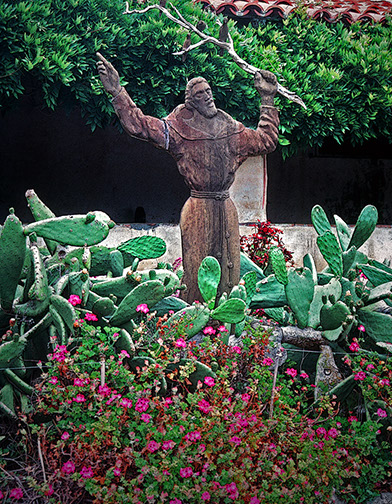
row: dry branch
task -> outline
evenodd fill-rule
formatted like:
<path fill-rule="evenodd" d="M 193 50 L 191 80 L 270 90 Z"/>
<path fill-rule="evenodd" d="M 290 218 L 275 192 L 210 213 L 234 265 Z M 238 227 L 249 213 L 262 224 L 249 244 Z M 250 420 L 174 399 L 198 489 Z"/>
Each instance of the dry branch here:
<path fill-rule="evenodd" d="M 232 58 L 235 63 L 242 69 L 249 74 L 254 75 L 262 70 L 248 63 L 239 56 L 235 50 L 233 41 L 229 33 L 229 42 L 223 42 L 198 30 L 195 26 L 184 18 L 178 10 L 171 4 L 170 4 L 178 17 L 173 16 L 168 9 L 157 4 L 153 4 L 141 10 L 130 10 L 128 2 L 126 2 L 126 9 L 123 14 L 143 14 L 153 9 L 158 9 L 170 20 L 188 30 L 192 31 L 198 35 L 201 39 L 198 43 L 190 45 L 187 49 L 173 53 L 173 55 L 180 56 L 207 43 L 211 43 L 226 50 Z M 278 83 L 277 92 L 292 101 L 299 104 L 306 109 L 306 105 L 300 97 L 293 92 L 284 87 Z"/>

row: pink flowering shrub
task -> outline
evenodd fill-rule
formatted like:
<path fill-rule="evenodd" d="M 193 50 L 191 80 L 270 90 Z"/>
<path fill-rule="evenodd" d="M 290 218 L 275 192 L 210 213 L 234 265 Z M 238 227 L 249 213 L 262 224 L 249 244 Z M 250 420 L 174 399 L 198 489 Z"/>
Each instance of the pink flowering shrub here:
<path fill-rule="evenodd" d="M 387 464 L 384 458 L 385 450 L 378 440 L 384 413 L 379 412 L 374 419 L 362 423 L 339 416 L 336 408 L 328 401 L 312 412 L 305 410 L 313 390 L 308 383 L 309 376 L 292 368 L 279 376 L 271 418 L 269 412 L 272 388 L 273 369 L 265 363 L 266 334 L 256 332 L 244 341 L 244 347 L 228 347 L 213 335 L 198 346 L 187 341 L 186 349 L 177 347 L 178 334 L 167 336 L 159 342 L 150 343 L 149 350 L 157 364 L 131 369 L 128 358 L 119 360 L 114 346 L 118 335 L 114 329 L 99 330 L 83 324 L 81 345 L 75 350 L 59 347 L 54 354 L 65 358 L 51 358 L 41 382 L 37 387 L 37 403 L 26 434 L 26 445 L 33 455 L 37 445 L 35 435 L 39 433 L 48 481 L 36 480 L 30 484 L 41 494 L 51 498 L 48 502 L 135 503 L 158 502 L 180 504 L 209 503 L 220 504 L 233 503 L 314 504 L 328 501 L 334 488 L 359 502 L 361 487 L 370 492 L 387 478 Z M 215 378 L 207 377 L 191 394 L 185 385 L 173 378 L 171 387 L 164 388 L 165 365 L 178 357 L 178 351 L 209 366 L 216 365 Z M 105 384 L 101 386 L 100 355 L 106 358 Z"/>

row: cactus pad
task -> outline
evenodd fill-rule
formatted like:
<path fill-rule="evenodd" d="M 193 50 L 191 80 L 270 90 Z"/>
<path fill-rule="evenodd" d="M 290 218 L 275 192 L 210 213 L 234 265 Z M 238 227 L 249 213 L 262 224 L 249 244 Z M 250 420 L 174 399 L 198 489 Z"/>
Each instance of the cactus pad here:
<path fill-rule="evenodd" d="M 308 268 L 303 268 L 302 272 L 291 269 L 288 274 L 288 284 L 285 286 L 286 296 L 290 307 L 294 313 L 300 328 L 305 328 L 307 325 L 310 306 L 314 295 L 314 288 L 315 286 L 312 273 Z"/>
<path fill-rule="evenodd" d="M 242 299 L 236 298 L 231 298 L 219 305 L 216 309 L 211 312 L 211 317 L 224 323 L 232 323 L 232 324 L 241 322 L 245 317 L 246 304 Z"/>
<path fill-rule="evenodd" d="M 326 213 L 320 205 L 315 205 L 311 211 L 311 219 L 316 232 L 320 235 L 324 234 L 327 231 L 331 231 L 331 226 L 327 217 Z"/>
<path fill-rule="evenodd" d="M 206 256 L 203 260 L 200 265 L 198 272 L 198 283 L 199 289 L 204 300 L 210 309 L 212 309 L 214 305 L 217 293 L 218 286 L 221 278 L 221 268 L 219 263 L 217 259 L 211 256 Z"/>
<path fill-rule="evenodd" d="M 64 245 L 81 246 L 88 246 L 96 244 L 104 240 L 107 236 L 112 225 L 110 219 L 105 213 L 97 211 L 92 214 L 96 216 L 93 221 L 88 220 L 86 215 L 82 215 L 66 216 L 42 220 L 25 226 L 24 231 L 25 235 L 29 235 L 34 232 L 39 236 L 45 239 L 55 240 Z"/>
<path fill-rule="evenodd" d="M 362 211 L 359 216 L 350 240 L 348 247 L 355 246 L 358 248 L 362 246 L 365 241 L 369 238 L 375 229 L 378 219 L 378 213 L 376 208 L 372 205 L 367 205 Z"/>
<path fill-rule="evenodd" d="M 161 238 L 154 236 L 140 236 L 129 240 L 120 244 L 117 249 L 122 252 L 128 254 L 141 260 L 146 259 L 151 259 L 158 258 L 165 254 L 166 250 L 166 245 L 165 241 Z"/>
<path fill-rule="evenodd" d="M 334 218 L 336 226 L 337 233 L 340 245 L 343 251 L 347 251 L 349 243 L 350 242 L 351 232 L 349 227 L 338 215 L 334 215 Z"/>
<path fill-rule="evenodd" d="M 326 231 L 325 233 L 317 237 L 317 243 L 321 253 L 328 264 L 332 272 L 337 276 L 342 276 L 343 272 L 343 266 L 342 251 L 334 234 L 330 231 Z"/>
<path fill-rule="evenodd" d="M 287 271 L 286 264 L 282 250 L 277 247 L 273 247 L 270 249 L 269 256 L 270 260 L 273 270 L 278 281 L 284 285 L 287 285 L 288 281 L 288 276 Z"/>

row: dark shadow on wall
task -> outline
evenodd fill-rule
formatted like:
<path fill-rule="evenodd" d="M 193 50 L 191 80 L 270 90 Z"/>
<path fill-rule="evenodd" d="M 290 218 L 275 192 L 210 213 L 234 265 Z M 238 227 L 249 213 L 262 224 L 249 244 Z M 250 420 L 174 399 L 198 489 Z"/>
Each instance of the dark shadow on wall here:
<path fill-rule="evenodd" d="M 99 129 L 92 133 L 77 109 L 68 115 L 60 108 L 53 112 L 35 107 L 25 100 L 17 108 L 5 114 L 0 121 L 0 162 L 2 177 L 0 188 L 0 222 L 4 221 L 10 206 L 14 207 L 17 215 L 25 222 L 30 222 L 32 217 L 27 207 L 24 195 L 26 190 L 32 188 L 56 215 L 84 213 L 94 209 L 104 211 L 117 223 L 129 223 L 138 221 L 175 223 L 179 221 L 180 210 L 189 193 L 172 157 L 146 143 L 120 133 L 115 126 Z M 141 216 L 141 208 L 145 214 Z"/>
<path fill-rule="evenodd" d="M 349 224 L 355 224 L 359 214 L 365 205 L 371 204 L 377 207 L 379 215 L 379 224 L 392 224 L 392 160 L 390 155 L 384 158 L 378 158 L 376 150 L 363 150 L 363 157 L 347 157 L 344 150 L 326 152 L 310 151 L 304 154 L 283 161 L 280 152 L 275 152 L 268 157 L 268 194 L 267 213 L 269 221 L 277 223 L 311 224 L 310 214 L 312 207 L 317 204 L 321 205 L 328 215 L 330 222 L 334 224 L 333 215 L 337 214 Z M 352 147 L 347 145 L 346 154 L 351 155 Z M 385 149 L 381 154 L 386 155 Z"/>

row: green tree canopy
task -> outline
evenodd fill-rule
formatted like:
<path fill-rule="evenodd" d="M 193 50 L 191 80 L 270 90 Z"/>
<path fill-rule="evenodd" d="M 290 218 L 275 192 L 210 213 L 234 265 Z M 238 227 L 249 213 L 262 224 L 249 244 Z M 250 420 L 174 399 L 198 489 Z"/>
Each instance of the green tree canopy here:
<path fill-rule="evenodd" d="M 70 107 L 77 105 L 91 128 L 101 127 L 109 122 L 114 113 L 95 70 L 95 54 L 98 50 L 115 65 L 132 97 L 145 113 L 164 117 L 182 100 L 187 79 L 199 75 L 205 76 L 212 86 L 218 106 L 246 124 L 255 126 L 258 118 L 258 98 L 253 87 L 253 77 L 239 69 L 227 54 L 220 58 L 217 46 L 205 45 L 191 52 L 184 63 L 172 52 L 179 51 L 186 36 L 186 31 L 155 10 L 144 14 L 123 15 L 125 3 L 121 0 L 3 0 L 0 5 L 0 107 L 4 111 L 13 106 L 18 98 L 27 92 L 33 92 L 38 102 L 52 109 L 59 105 Z M 281 113 L 281 147 L 285 155 L 291 155 L 299 149 L 322 144 L 325 137 L 333 137 L 339 142 L 348 139 L 355 144 L 376 137 L 392 138 L 392 24 L 355 24 L 349 27 L 340 22 L 332 25 L 307 19 L 305 15 L 298 14 L 280 23 L 267 23 L 256 29 L 252 27 L 236 27 L 234 21 L 229 21 L 230 31 L 239 55 L 257 67 L 273 71 L 284 86 L 298 94 L 306 102 L 307 110 L 281 97 L 277 100 Z M 219 29 L 215 16 L 189 1 L 172 1 L 187 19 L 194 23 L 201 18 L 208 24 L 207 33 L 217 37 Z M 198 41 L 197 35 L 192 34 L 192 44 Z M 138 8 L 139 4 L 134 0 L 133 7 Z"/>

